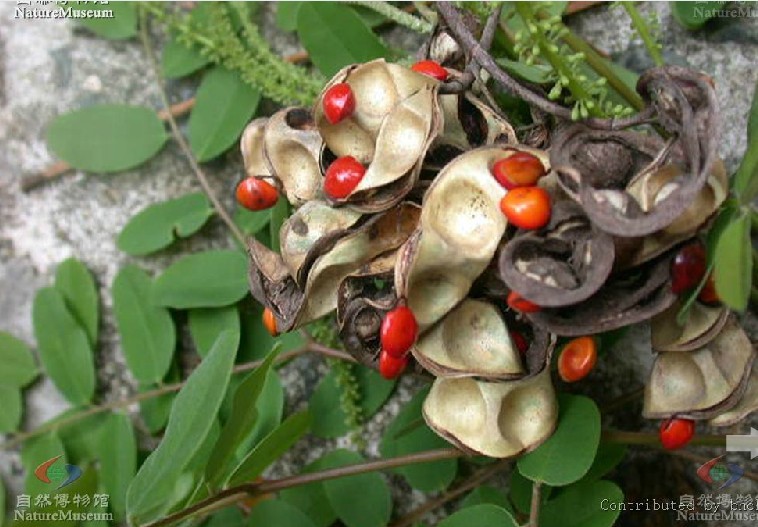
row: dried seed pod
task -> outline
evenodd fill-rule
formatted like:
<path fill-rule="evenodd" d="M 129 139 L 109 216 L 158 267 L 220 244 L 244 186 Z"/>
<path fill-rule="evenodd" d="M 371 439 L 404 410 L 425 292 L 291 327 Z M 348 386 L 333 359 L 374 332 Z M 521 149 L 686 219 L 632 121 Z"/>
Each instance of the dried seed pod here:
<path fill-rule="evenodd" d="M 666 418 L 674 415 L 692 419 L 707 419 L 717 416 L 735 405 L 742 396 L 749 381 L 755 354 L 750 341 L 732 315 L 717 336 L 703 347 L 691 352 L 679 351 L 664 352 L 657 356 L 645 392 L 643 414 L 646 418 Z"/>
<path fill-rule="evenodd" d="M 319 161 L 323 143 L 310 113 L 306 108 L 284 108 L 268 118 L 255 119 L 248 124 L 243 133 L 240 144 L 247 176 L 257 176 L 273 180 L 284 192 L 289 202 L 297 207 L 310 200 L 320 198 L 322 177 Z"/>
<path fill-rule="evenodd" d="M 671 291 L 669 283 L 669 269 L 670 255 L 666 255 L 637 268 L 628 270 L 611 277 L 593 296 L 576 304 L 559 308 L 547 309 L 527 315 L 534 324 L 560 336 L 579 336 L 600 333 L 646 320 L 662 312 L 673 304 L 677 297 Z"/>
<path fill-rule="evenodd" d="M 253 297 L 272 311 L 277 320 L 277 326 L 281 332 L 286 332 L 327 314 L 337 308 L 337 288 L 344 278 L 382 253 L 394 250 L 401 246 L 416 227 L 419 215 L 418 205 L 405 203 L 384 213 L 373 217 L 344 231 L 342 236 L 331 243 L 319 243 L 314 246 L 314 251 L 318 246 L 318 254 L 308 254 L 307 259 L 315 258 L 308 268 L 304 286 L 300 287 L 290 273 L 282 257 L 254 240 L 250 240 L 248 248 L 251 258 L 250 284 Z M 302 265 L 298 273 L 303 274 Z"/>
<path fill-rule="evenodd" d="M 379 59 L 365 64 L 350 66 L 338 72 L 324 90 L 337 83 L 350 84 L 356 99 L 355 111 L 337 124 L 332 124 L 325 118 L 319 97 L 314 110 L 317 125 L 325 143 L 325 149 L 322 153 L 322 166 L 328 153 L 338 157 L 351 156 L 367 167 L 367 171 L 359 183 L 346 198 L 334 199 L 334 203 L 347 203 L 357 210 L 368 212 L 382 211 L 398 203 L 411 189 L 418 178 L 424 156 L 440 127 L 440 112 L 437 100 L 438 81 L 404 67 Z"/>
<path fill-rule="evenodd" d="M 585 300 L 594 294 L 605 282 L 613 267 L 615 251 L 613 237 L 595 228 L 583 213 L 580 207 L 571 201 L 564 200 L 554 204 L 549 225 L 538 231 L 523 231 L 507 242 L 499 260 L 500 275 L 506 284 L 529 300 L 543 307 L 554 307 L 570 305 Z"/>
<path fill-rule="evenodd" d="M 509 154 L 507 150 L 497 147 L 484 147 L 469 152 L 455 159 L 442 170 L 427 191 L 423 204 L 419 230 L 409 239 L 402 251 L 396 267 L 395 284 L 400 298 L 405 298 L 416 316 L 422 333 L 441 318 L 466 296 L 473 282 L 486 269 L 493 257 L 506 228 L 506 219 L 500 211 L 499 202 L 505 191 L 491 175 L 491 165 Z M 545 157 L 542 152 L 534 151 L 535 155 Z"/>
<path fill-rule="evenodd" d="M 704 346 L 721 332 L 729 317 L 730 312 L 727 308 L 719 306 L 713 307 L 707 306 L 695 301 L 690 308 L 688 319 L 683 326 L 678 323 L 677 316 L 683 305 L 683 301 L 679 300 L 668 309 L 655 317 L 651 321 L 651 340 L 653 350 L 661 352 L 668 351 L 691 351 Z"/>
<path fill-rule="evenodd" d="M 380 328 L 385 315 L 396 306 L 397 302 L 393 280 L 397 250 L 378 257 L 345 278 L 339 286 L 337 294 L 337 320 L 341 339 L 347 351 L 366 366 L 377 369 L 381 349 Z"/>
<path fill-rule="evenodd" d="M 752 370 L 745 391 L 742 396 L 735 405 L 731 408 L 710 419 L 709 424 L 713 426 L 731 426 L 743 420 L 749 415 L 758 411 L 758 361 L 754 360 Z"/>
<path fill-rule="evenodd" d="M 280 232 L 281 255 L 290 273 L 299 285 L 304 286 L 312 262 L 322 254 L 340 238 L 346 235 L 347 231 L 358 223 L 363 217 L 360 213 L 346 208 L 334 208 L 322 201 L 313 200 L 308 202 L 290 216 L 282 225 Z"/>
<path fill-rule="evenodd" d="M 540 374 L 520 380 L 494 383 L 478 381 L 472 378 L 437 378 L 423 405 L 423 415 L 428 425 L 437 433 L 459 448 L 472 454 L 500 458 L 510 457 L 533 450 L 553 433 L 557 421 L 558 407 L 548 368 L 544 368 Z"/>

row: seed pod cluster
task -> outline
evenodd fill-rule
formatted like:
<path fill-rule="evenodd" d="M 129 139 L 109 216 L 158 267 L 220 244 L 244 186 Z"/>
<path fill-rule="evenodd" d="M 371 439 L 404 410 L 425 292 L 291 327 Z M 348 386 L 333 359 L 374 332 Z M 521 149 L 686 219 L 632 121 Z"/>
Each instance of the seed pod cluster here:
<path fill-rule="evenodd" d="M 357 360 L 389 377 L 399 375 L 411 359 L 436 378 L 422 409 L 429 427 L 466 452 L 506 458 L 535 448 L 552 434 L 558 413 L 550 366 L 557 337 L 582 337 L 652 319 L 652 343 L 657 355 L 645 397 L 646 417 L 708 419 L 714 424 L 730 424 L 758 408 L 753 347 L 733 317 L 720 305 L 695 302 L 684 327 L 675 323 L 687 291 L 672 290 L 672 264 L 679 250 L 701 234 L 727 195 L 726 174 L 715 153 L 718 114 L 711 84 L 699 74 L 675 67 L 654 68 L 641 77 L 638 89 L 669 139 L 643 132 L 598 130 L 581 123 L 563 126 L 539 142 L 547 150 L 520 143 L 509 121 L 477 91 L 450 92 L 440 88 L 464 75 L 450 66 L 458 61 L 454 52 L 450 64 L 425 63 L 409 68 L 379 60 L 347 67 L 328 82 L 313 109 L 285 108 L 267 120 L 254 120 L 241 139 L 247 175 L 270 181 L 295 209 L 282 226 L 278 252 L 253 239 L 249 242 L 251 291 L 273 317 L 277 332 L 291 331 L 335 310 L 342 344 Z M 565 380 L 576 381 L 588 372 L 560 372 Z"/>

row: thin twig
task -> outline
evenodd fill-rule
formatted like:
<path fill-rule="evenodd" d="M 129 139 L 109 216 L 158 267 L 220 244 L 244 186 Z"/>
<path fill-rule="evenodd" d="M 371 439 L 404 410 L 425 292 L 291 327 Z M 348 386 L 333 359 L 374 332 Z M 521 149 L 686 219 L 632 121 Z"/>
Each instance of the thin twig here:
<path fill-rule="evenodd" d="M 112 410 L 128 407 L 146 400 L 170 393 L 179 391 L 187 383 L 185 381 L 163 385 L 155 389 L 139 393 L 131 397 L 114 401 L 91 407 L 83 411 L 56 421 L 46 423 L 31 431 L 17 434 L 1 446 L 0 450 L 9 450 L 29 439 L 53 430 L 61 428 L 82 420 L 93 415 Z M 306 353 L 313 352 L 321 355 L 346 361 L 355 362 L 354 358 L 348 354 L 339 350 L 329 348 L 314 342 L 307 342 L 306 344 L 294 350 L 280 354 L 275 360 L 275 364 L 281 364 Z M 232 369 L 232 374 L 238 374 L 250 371 L 261 365 L 264 360 L 257 360 L 237 365 Z"/>
<path fill-rule="evenodd" d="M 528 523 L 529 527 L 539 527 L 539 517 L 541 502 L 541 483 L 538 481 L 534 481 L 532 487 L 532 491 L 530 507 L 530 514 Z"/>
<path fill-rule="evenodd" d="M 242 246 L 247 245 L 245 236 L 218 199 L 212 189 L 205 174 L 200 167 L 179 128 L 173 116 L 168 111 L 167 120 L 174 137 L 188 161 L 200 184 L 219 216 L 229 229 L 233 235 Z M 153 71 L 161 100 L 165 109 L 169 110 L 170 104 L 164 88 L 157 61 L 148 34 L 148 21 L 143 11 L 141 11 L 142 20 L 140 32 L 140 37 Z"/>
<path fill-rule="evenodd" d="M 601 436 L 603 441 L 611 443 L 616 443 L 628 445 L 633 445 L 652 446 L 657 447 L 661 445 L 658 433 L 637 432 L 614 430 L 603 430 Z M 726 436 L 722 435 L 710 435 L 704 434 L 695 436 L 688 444 L 688 446 L 706 446 L 725 447 Z"/>
<path fill-rule="evenodd" d="M 264 494 L 276 492 L 286 489 L 318 482 L 416 464 L 457 458 L 465 456 L 465 452 L 452 448 L 447 448 L 416 453 L 391 458 L 368 461 L 356 464 L 283 478 L 282 479 L 248 483 L 226 489 L 189 507 L 147 525 L 143 527 L 162 527 L 170 525 L 197 514 L 206 514 L 227 506 L 231 503 Z"/>
<path fill-rule="evenodd" d="M 443 494 L 437 498 L 429 501 L 416 508 L 394 522 L 390 527 L 407 527 L 414 524 L 428 513 L 442 506 L 483 483 L 495 475 L 511 462 L 511 460 L 502 460 L 478 471 L 465 481 L 459 485 Z"/>

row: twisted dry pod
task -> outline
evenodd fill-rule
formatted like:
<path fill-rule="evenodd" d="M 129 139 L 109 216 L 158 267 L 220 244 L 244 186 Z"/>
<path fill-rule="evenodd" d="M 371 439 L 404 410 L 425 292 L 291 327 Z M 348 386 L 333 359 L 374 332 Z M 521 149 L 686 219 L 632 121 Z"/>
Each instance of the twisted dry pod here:
<path fill-rule="evenodd" d="M 744 392 L 750 377 L 755 354 L 750 341 L 738 324 L 734 316 L 730 316 L 719 333 L 709 342 L 694 351 L 669 351 L 658 354 L 654 363 L 650 378 L 645 390 L 643 414 L 646 418 L 666 418 L 674 415 L 694 419 L 708 419 L 718 416 L 738 403 Z"/>
<path fill-rule="evenodd" d="M 412 188 L 418 178 L 425 153 L 440 129 L 440 111 L 437 99 L 438 81 L 404 67 L 380 59 L 363 64 L 350 66 L 338 72 L 325 87 L 314 108 L 315 120 L 328 152 L 322 152 L 322 166 L 329 156 L 352 156 L 367 167 L 366 173 L 358 184 L 346 198 L 334 200 L 335 204 L 346 203 L 363 212 L 378 212 L 397 204 Z M 323 114 L 322 101 L 324 93 L 337 83 L 346 83 L 350 85 L 356 101 L 355 111 L 337 124 L 331 124 Z"/>
<path fill-rule="evenodd" d="M 422 333 L 446 314 L 467 295 L 472 284 L 490 263 L 505 231 L 507 222 L 499 207 L 499 202 L 505 193 L 504 188 L 492 177 L 491 168 L 495 162 L 512 154 L 512 149 L 493 146 L 472 150 L 456 158 L 442 170 L 427 191 L 423 204 L 419 228 L 403 247 L 396 268 L 395 281 L 398 297 L 405 299 L 415 315 Z M 544 160 L 545 156 L 542 152 L 525 149 Z"/>
<path fill-rule="evenodd" d="M 322 178 L 319 160 L 323 143 L 309 111 L 303 108 L 284 108 L 268 118 L 256 119 L 249 123 L 241 137 L 241 148 L 246 174 L 274 180 L 279 188 L 283 189 L 288 201 L 296 207 L 321 196 L 321 182 Z"/>
<path fill-rule="evenodd" d="M 620 237 L 642 237 L 669 227 L 695 203 L 716 162 L 717 107 L 713 88 L 702 75 L 680 68 L 668 66 L 649 70 L 640 78 L 638 89 L 656 108 L 659 121 L 670 131 L 676 133 L 676 139 L 661 147 L 661 142 L 638 133 L 595 131 L 576 124 L 559 135 L 551 149 L 551 161 L 570 194 L 580 202 L 590 219 L 601 229 Z M 659 181 L 665 178 L 666 183 L 647 199 L 635 196 L 634 187 L 651 186 L 642 180 L 649 178 Z M 705 211 L 696 211 L 701 225 L 707 217 Z M 668 166 L 671 172 L 662 176 L 656 172 Z"/>
<path fill-rule="evenodd" d="M 754 360 L 751 373 L 747 382 L 747 386 L 744 392 L 734 406 L 714 417 L 708 423 L 714 426 L 731 426 L 741 421 L 752 413 L 758 411 L 758 361 Z"/>
<path fill-rule="evenodd" d="M 566 200 L 554 204 L 549 225 L 538 231 L 522 231 L 507 242 L 499 260 L 499 271 L 504 282 L 512 289 L 531 301 L 543 307 L 554 307 L 565 306 L 585 300 L 594 294 L 606 281 L 613 267 L 615 251 L 613 237 L 595 228 L 576 203 Z"/>
<path fill-rule="evenodd" d="M 651 320 L 651 342 L 653 350 L 658 352 L 673 351 L 692 351 L 705 345 L 721 332 L 729 317 L 730 311 L 722 306 L 708 306 L 695 301 L 690 308 L 687 321 L 683 326 L 678 323 L 677 317 L 684 303 L 680 300 L 671 307 Z"/>

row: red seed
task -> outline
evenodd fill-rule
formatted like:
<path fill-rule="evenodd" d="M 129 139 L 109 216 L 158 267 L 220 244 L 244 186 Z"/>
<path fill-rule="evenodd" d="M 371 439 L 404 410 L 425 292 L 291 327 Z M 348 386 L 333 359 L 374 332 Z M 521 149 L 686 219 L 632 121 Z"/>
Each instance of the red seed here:
<path fill-rule="evenodd" d="M 672 281 L 671 285 L 673 294 L 680 294 L 698 285 L 705 274 L 707 266 L 705 249 L 701 243 L 697 242 L 683 247 L 677 254 L 672 262 L 670 272 Z"/>
<path fill-rule="evenodd" d="M 699 294 L 698 299 L 701 302 L 711 305 L 720 303 L 720 299 L 718 295 L 716 290 L 714 278 L 711 273 L 707 279 L 702 289 Z"/>
<path fill-rule="evenodd" d="M 516 152 L 511 155 L 496 162 L 492 168 L 492 173 L 496 180 L 504 187 L 509 190 L 519 187 L 534 186 L 541 177 L 545 175 L 545 168 L 540 159 L 528 152 Z"/>
<path fill-rule="evenodd" d="M 510 223 L 520 228 L 532 230 L 544 227 L 549 221 L 551 213 L 551 203 L 549 195 L 546 190 L 540 187 L 531 186 L 529 187 L 518 187 L 507 192 L 505 196 L 501 199 L 500 206 L 501 210 Z"/>
<path fill-rule="evenodd" d="M 236 198 L 240 205 L 250 210 L 257 211 L 267 209 L 275 205 L 279 197 L 277 189 L 272 185 L 262 179 L 255 177 L 248 177 L 239 183 L 236 189 Z"/>
<path fill-rule="evenodd" d="M 575 382 L 584 378 L 591 372 L 595 365 L 597 360 L 597 346 L 595 341 L 592 337 L 586 336 L 573 339 L 566 344 L 561 351 L 558 361 L 558 371 L 561 378 L 566 382 Z"/>
<path fill-rule="evenodd" d="M 418 335 L 418 325 L 412 310 L 405 306 L 400 306 L 389 312 L 385 316 L 380 329 L 380 338 L 382 350 L 394 358 L 399 358 L 406 355 L 415 342 Z"/>
<path fill-rule="evenodd" d="M 540 306 L 524 298 L 517 291 L 512 291 L 508 294 L 507 303 L 510 308 L 522 313 L 534 313 L 541 310 Z"/>
<path fill-rule="evenodd" d="M 383 349 L 380 354 L 379 365 L 379 373 L 386 379 L 391 380 L 397 378 L 406 369 L 408 362 L 408 356 L 406 355 L 398 358 L 390 355 Z"/>
<path fill-rule="evenodd" d="M 351 115 L 355 110 L 356 103 L 354 94 L 349 84 L 345 83 L 337 83 L 330 87 L 324 94 L 322 100 L 322 106 L 325 117 L 332 124 L 336 124 L 340 122 Z"/>
<path fill-rule="evenodd" d="M 695 425 L 694 420 L 677 418 L 669 418 L 661 423 L 659 433 L 660 441 L 663 447 L 670 450 L 679 449 L 688 444 L 693 437 L 695 432 Z"/>
<path fill-rule="evenodd" d="M 522 357 L 524 357 L 529 347 L 529 344 L 525 336 L 520 332 L 512 329 L 509 333 L 513 344 L 516 348 Z"/>
<path fill-rule="evenodd" d="M 273 313 L 269 308 L 265 308 L 262 315 L 262 321 L 264 326 L 270 334 L 274 337 L 278 336 L 277 322 L 275 317 Z"/>
<path fill-rule="evenodd" d="M 448 71 L 437 62 L 430 60 L 423 60 L 412 65 L 411 69 L 416 72 L 429 76 L 444 82 L 448 77 Z"/>
<path fill-rule="evenodd" d="M 360 182 L 366 173 L 366 168 L 352 156 L 343 156 L 335 160 L 327 169 L 323 185 L 325 193 L 332 199 L 343 199 L 350 195 Z"/>

